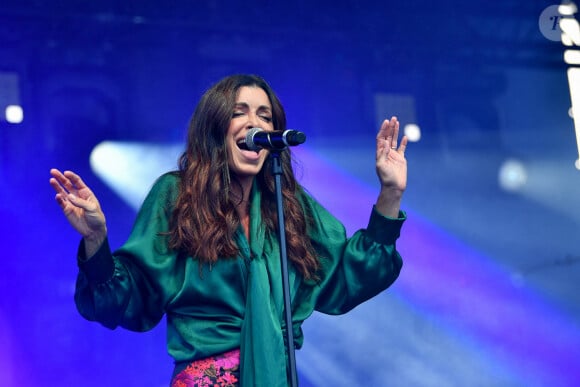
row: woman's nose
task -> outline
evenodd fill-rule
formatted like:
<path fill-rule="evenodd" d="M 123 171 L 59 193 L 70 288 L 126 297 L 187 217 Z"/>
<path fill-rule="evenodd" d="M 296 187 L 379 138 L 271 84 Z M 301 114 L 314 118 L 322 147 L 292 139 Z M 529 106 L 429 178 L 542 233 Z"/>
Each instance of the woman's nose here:
<path fill-rule="evenodd" d="M 248 127 L 250 128 L 255 127 L 259 127 L 259 123 L 258 116 L 255 114 L 251 113 L 249 114 L 248 115 Z"/>

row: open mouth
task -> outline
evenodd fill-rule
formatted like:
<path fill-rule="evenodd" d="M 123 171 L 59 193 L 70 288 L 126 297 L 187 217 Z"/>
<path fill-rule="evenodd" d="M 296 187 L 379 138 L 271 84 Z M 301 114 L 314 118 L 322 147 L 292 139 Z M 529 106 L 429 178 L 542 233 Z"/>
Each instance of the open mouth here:
<path fill-rule="evenodd" d="M 257 149 L 253 150 L 248 147 L 245 138 L 242 138 L 236 142 L 237 146 L 242 150 L 249 151 L 254 151 L 257 153 L 259 153 L 260 149 Z"/>

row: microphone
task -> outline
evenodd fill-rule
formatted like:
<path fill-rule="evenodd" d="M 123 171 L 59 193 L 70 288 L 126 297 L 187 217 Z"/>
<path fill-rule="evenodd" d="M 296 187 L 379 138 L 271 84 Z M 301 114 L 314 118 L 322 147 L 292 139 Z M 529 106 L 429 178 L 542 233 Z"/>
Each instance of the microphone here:
<path fill-rule="evenodd" d="M 306 138 L 304 133 L 294 130 L 289 130 L 265 131 L 261 128 L 251 128 L 246 135 L 246 145 L 248 149 L 256 151 L 262 148 L 270 150 L 282 150 L 289 146 L 294 146 L 299 145 L 305 142 Z"/>

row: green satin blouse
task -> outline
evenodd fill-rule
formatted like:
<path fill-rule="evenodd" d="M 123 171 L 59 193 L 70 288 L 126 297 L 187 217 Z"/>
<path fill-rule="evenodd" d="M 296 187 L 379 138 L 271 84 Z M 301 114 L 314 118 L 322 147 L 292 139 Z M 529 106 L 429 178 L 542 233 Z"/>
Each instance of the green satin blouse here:
<path fill-rule="evenodd" d="M 289 380 L 287 376 L 280 255 L 277 235 L 267 232 L 261 219 L 261 196 L 256 184 L 252 190 L 250 216 L 250 242 L 240 229 L 234 238 L 241 252 L 238 257 L 221 259 L 213 265 L 199 265 L 198 261 L 166 247 L 166 237 L 162 234 L 169 230 L 169 221 L 177 194 L 179 178 L 176 174 L 168 173 L 159 178 L 150 191 L 137 216 L 133 229 L 126 243 L 112 254 L 107 240 L 94 256 L 87 260 L 82 257 L 83 245 L 79 250 L 79 269 L 75 297 L 77 308 L 86 319 L 99 322 L 110 329 L 120 326 L 133 331 L 152 330 L 166 314 L 167 328 L 167 350 L 178 364 L 240 348 L 241 386 L 288 386 Z M 327 314 L 342 314 L 386 289 L 398 277 L 403 262 L 395 247 L 405 215 L 402 211 L 398 219 L 386 218 L 373 209 L 367 227 L 347 238 L 343 225 L 308 194 L 301 190 L 301 200 L 305 209 L 310 212 L 314 221 L 307 233 L 322 263 L 319 283 L 305 281 L 289 264 L 289 280 L 292 303 L 293 329 L 296 348 L 300 348 L 304 340 L 300 324 L 316 310 Z"/>

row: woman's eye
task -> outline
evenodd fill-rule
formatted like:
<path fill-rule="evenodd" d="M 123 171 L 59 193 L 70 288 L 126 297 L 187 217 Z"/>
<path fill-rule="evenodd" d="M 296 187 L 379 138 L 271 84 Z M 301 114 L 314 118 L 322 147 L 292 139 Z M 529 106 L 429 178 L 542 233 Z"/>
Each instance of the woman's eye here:
<path fill-rule="evenodd" d="M 272 122 L 272 118 L 268 116 L 261 116 L 261 117 L 264 121 L 269 123 Z"/>
<path fill-rule="evenodd" d="M 241 112 L 233 112 L 232 117 L 235 117 L 233 118 L 241 116 L 245 113 Z"/>

